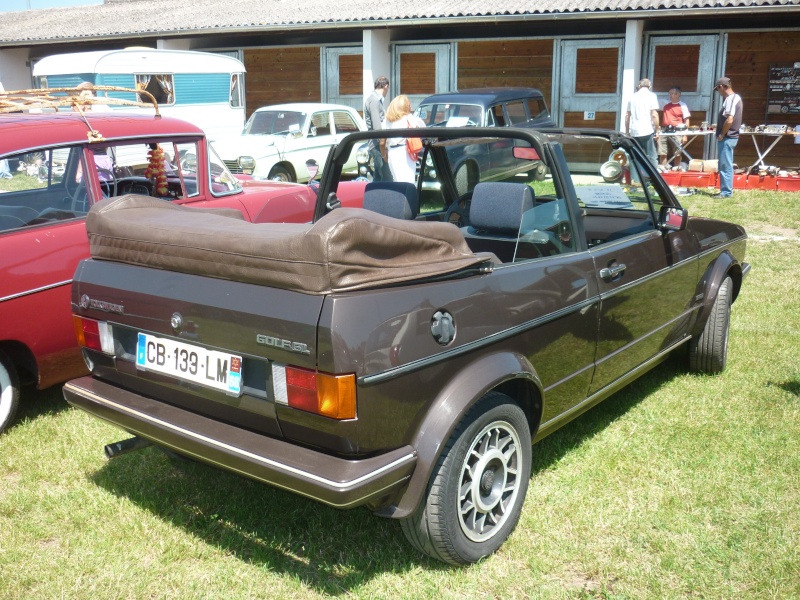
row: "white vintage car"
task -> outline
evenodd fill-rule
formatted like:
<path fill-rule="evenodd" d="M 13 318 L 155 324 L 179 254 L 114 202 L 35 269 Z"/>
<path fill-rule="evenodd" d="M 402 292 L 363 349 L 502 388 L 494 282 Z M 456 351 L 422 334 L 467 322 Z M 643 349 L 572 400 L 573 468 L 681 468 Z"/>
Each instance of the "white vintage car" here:
<path fill-rule="evenodd" d="M 349 133 L 366 130 L 366 124 L 355 109 L 342 105 L 318 103 L 290 103 L 259 108 L 250 116 L 240 136 L 215 140 L 213 146 L 233 174 L 251 175 L 255 179 L 266 179 L 297 182 L 306 182 L 310 178 L 306 162 L 313 159 L 323 168 L 330 148 Z M 347 169 L 355 169 L 357 165 L 354 155 Z"/>

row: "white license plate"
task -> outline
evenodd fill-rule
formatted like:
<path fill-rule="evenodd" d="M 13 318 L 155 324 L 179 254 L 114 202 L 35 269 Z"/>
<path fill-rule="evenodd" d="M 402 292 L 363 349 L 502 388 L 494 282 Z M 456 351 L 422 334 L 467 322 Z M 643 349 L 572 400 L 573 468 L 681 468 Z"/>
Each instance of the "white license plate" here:
<path fill-rule="evenodd" d="M 176 378 L 223 391 L 229 394 L 238 396 L 241 392 L 242 360 L 241 356 L 212 350 L 178 341 L 140 333 L 138 335 L 136 362 L 137 368 L 166 374 Z"/>

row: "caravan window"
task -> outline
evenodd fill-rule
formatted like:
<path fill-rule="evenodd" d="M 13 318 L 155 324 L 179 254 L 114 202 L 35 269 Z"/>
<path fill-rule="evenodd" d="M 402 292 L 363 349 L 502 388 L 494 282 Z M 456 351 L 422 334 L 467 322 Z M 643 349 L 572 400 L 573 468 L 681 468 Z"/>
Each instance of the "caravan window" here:
<path fill-rule="evenodd" d="M 175 103 L 173 74 L 139 74 L 135 76 L 137 89 L 145 90 L 151 94 L 159 105 L 171 105 Z M 150 102 L 150 98 L 145 95 L 139 95 L 138 100 L 142 102 Z"/>
<path fill-rule="evenodd" d="M 231 74 L 230 89 L 230 106 L 236 108 L 244 106 L 243 93 L 243 81 L 241 81 L 242 75 L 237 73 Z"/>

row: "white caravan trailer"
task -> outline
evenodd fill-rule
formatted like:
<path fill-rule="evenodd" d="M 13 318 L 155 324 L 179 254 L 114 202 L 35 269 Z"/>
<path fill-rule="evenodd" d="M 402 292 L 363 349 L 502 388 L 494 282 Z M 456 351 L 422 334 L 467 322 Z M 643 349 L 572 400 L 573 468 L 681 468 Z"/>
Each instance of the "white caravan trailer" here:
<path fill-rule="evenodd" d="M 224 55 L 204 52 L 139 48 L 129 48 L 121 50 L 83 52 L 54 55 L 43 58 L 34 65 L 33 74 L 37 87 L 44 88 L 75 87 L 85 81 L 95 85 L 112 86 L 145 90 L 154 96 L 163 115 L 180 118 L 200 126 L 211 139 L 241 133 L 245 121 L 244 90 L 244 66 L 239 60 Z M 118 92 L 99 92 L 108 96 L 128 100 L 149 102 L 147 96 Z M 117 105 L 110 110 L 145 110 Z"/>

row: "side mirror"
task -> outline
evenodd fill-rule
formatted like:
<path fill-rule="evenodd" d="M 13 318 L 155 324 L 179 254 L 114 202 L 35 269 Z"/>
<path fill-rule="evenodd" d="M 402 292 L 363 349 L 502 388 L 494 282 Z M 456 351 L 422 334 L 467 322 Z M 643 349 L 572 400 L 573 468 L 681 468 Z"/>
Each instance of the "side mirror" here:
<path fill-rule="evenodd" d="M 660 208 L 659 219 L 659 228 L 665 231 L 681 231 L 685 229 L 688 221 L 689 215 L 687 210 L 683 208 L 672 207 L 668 206 L 663 206 Z"/>

